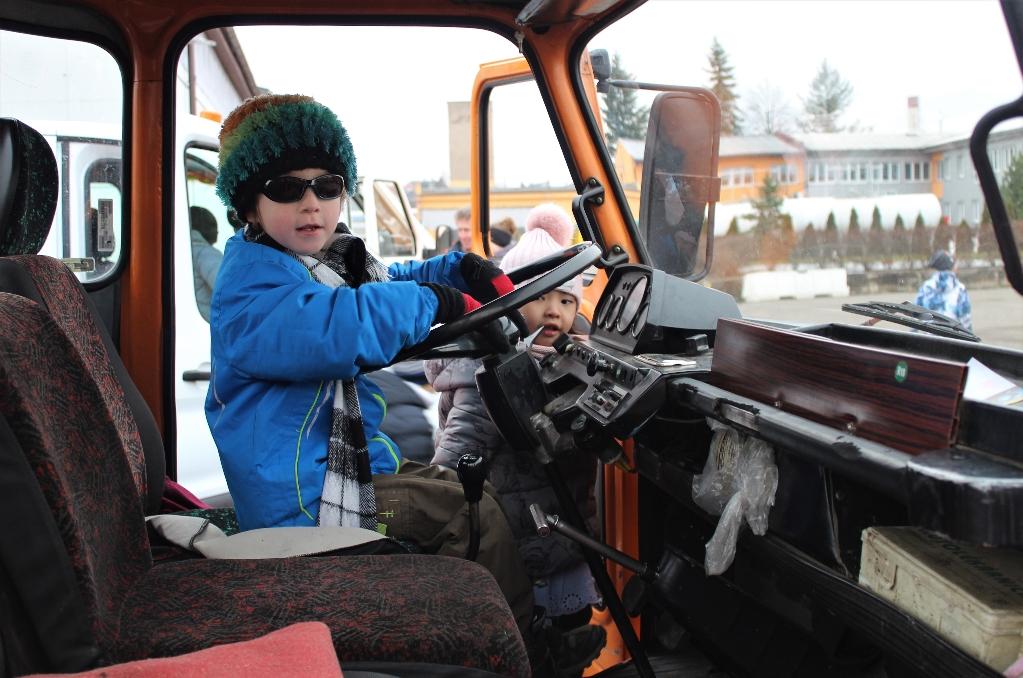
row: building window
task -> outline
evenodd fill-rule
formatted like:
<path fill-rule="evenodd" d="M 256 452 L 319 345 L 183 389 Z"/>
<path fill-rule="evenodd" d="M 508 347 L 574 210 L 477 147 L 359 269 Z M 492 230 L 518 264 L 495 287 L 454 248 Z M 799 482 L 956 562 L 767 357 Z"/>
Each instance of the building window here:
<path fill-rule="evenodd" d="M 959 178 L 961 179 L 965 177 L 965 173 L 964 158 L 962 153 L 956 155 L 956 172 Z"/>
<path fill-rule="evenodd" d="M 930 161 L 922 163 L 923 167 L 922 166 L 923 172 L 923 179 L 929 181 L 930 179 L 930 169 L 931 165 Z"/>
<path fill-rule="evenodd" d="M 978 200 L 974 199 L 971 203 L 971 219 L 974 224 L 979 223 L 980 219 L 980 205 Z"/>

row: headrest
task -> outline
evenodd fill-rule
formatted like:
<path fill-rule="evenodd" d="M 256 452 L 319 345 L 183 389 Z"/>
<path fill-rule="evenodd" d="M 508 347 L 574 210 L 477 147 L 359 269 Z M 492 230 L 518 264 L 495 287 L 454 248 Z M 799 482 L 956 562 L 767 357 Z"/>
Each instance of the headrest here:
<path fill-rule="evenodd" d="M 0 256 L 39 253 L 52 226 L 59 191 L 57 164 L 52 150 L 46 140 L 34 129 L 15 119 L 0 118 Z"/>

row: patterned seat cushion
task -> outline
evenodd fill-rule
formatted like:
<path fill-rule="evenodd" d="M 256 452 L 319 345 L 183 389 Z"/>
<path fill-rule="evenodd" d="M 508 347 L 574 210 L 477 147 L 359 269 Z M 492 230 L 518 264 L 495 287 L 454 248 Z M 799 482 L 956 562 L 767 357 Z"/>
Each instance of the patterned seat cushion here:
<path fill-rule="evenodd" d="M 477 563 L 440 556 L 392 555 L 386 556 L 311 557 L 270 560 L 198 560 L 154 566 L 124 602 L 118 632 L 108 649 L 112 661 L 175 655 L 255 637 L 300 621 L 323 621 L 329 626 L 341 665 L 353 661 L 404 661 L 462 665 L 485 669 L 501 675 L 528 676 L 528 662 L 522 641 L 504 597 L 489 574 Z"/>

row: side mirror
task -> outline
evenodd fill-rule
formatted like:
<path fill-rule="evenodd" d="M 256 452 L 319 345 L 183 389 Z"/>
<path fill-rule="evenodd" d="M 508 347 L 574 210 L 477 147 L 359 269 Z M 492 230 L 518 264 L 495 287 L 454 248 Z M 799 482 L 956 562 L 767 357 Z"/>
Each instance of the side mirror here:
<path fill-rule="evenodd" d="M 712 92 L 702 88 L 675 88 L 657 95 L 651 107 L 643 161 L 642 184 L 640 198 L 639 230 L 646 244 L 654 267 L 692 281 L 705 277 L 711 265 L 713 241 L 714 206 L 720 196 L 720 179 L 717 175 L 720 134 L 720 103 Z"/>
<path fill-rule="evenodd" d="M 609 89 L 609 85 L 608 81 L 611 77 L 612 69 L 611 61 L 608 53 L 606 49 L 594 49 L 589 52 L 589 56 L 594 79 L 596 80 L 596 88 L 599 93 L 607 93 Z"/>
<path fill-rule="evenodd" d="M 435 242 L 436 240 L 435 251 L 438 253 L 444 253 L 449 250 L 454 240 L 455 232 L 449 225 L 441 225 L 437 227 L 435 234 Z"/>

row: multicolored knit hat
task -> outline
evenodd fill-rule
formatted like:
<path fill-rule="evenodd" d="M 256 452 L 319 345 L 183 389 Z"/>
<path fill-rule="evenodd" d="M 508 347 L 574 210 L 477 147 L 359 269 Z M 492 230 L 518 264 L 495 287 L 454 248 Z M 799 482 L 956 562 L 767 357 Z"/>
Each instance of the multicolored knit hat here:
<path fill-rule="evenodd" d="M 251 207 L 256 196 L 266 181 L 291 171 L 314 167 L 344 176 L 347 194 L 354 192 L 357 179 L 356 158 L 347 132 L 333 112 L 309 96 L 266 94 L 247 99 L 231 112 L 223 124 L 220 134 L 219 172 L 216 184 L 216 193 L 225 204 L 236 209 L 242 218 Z"/>

